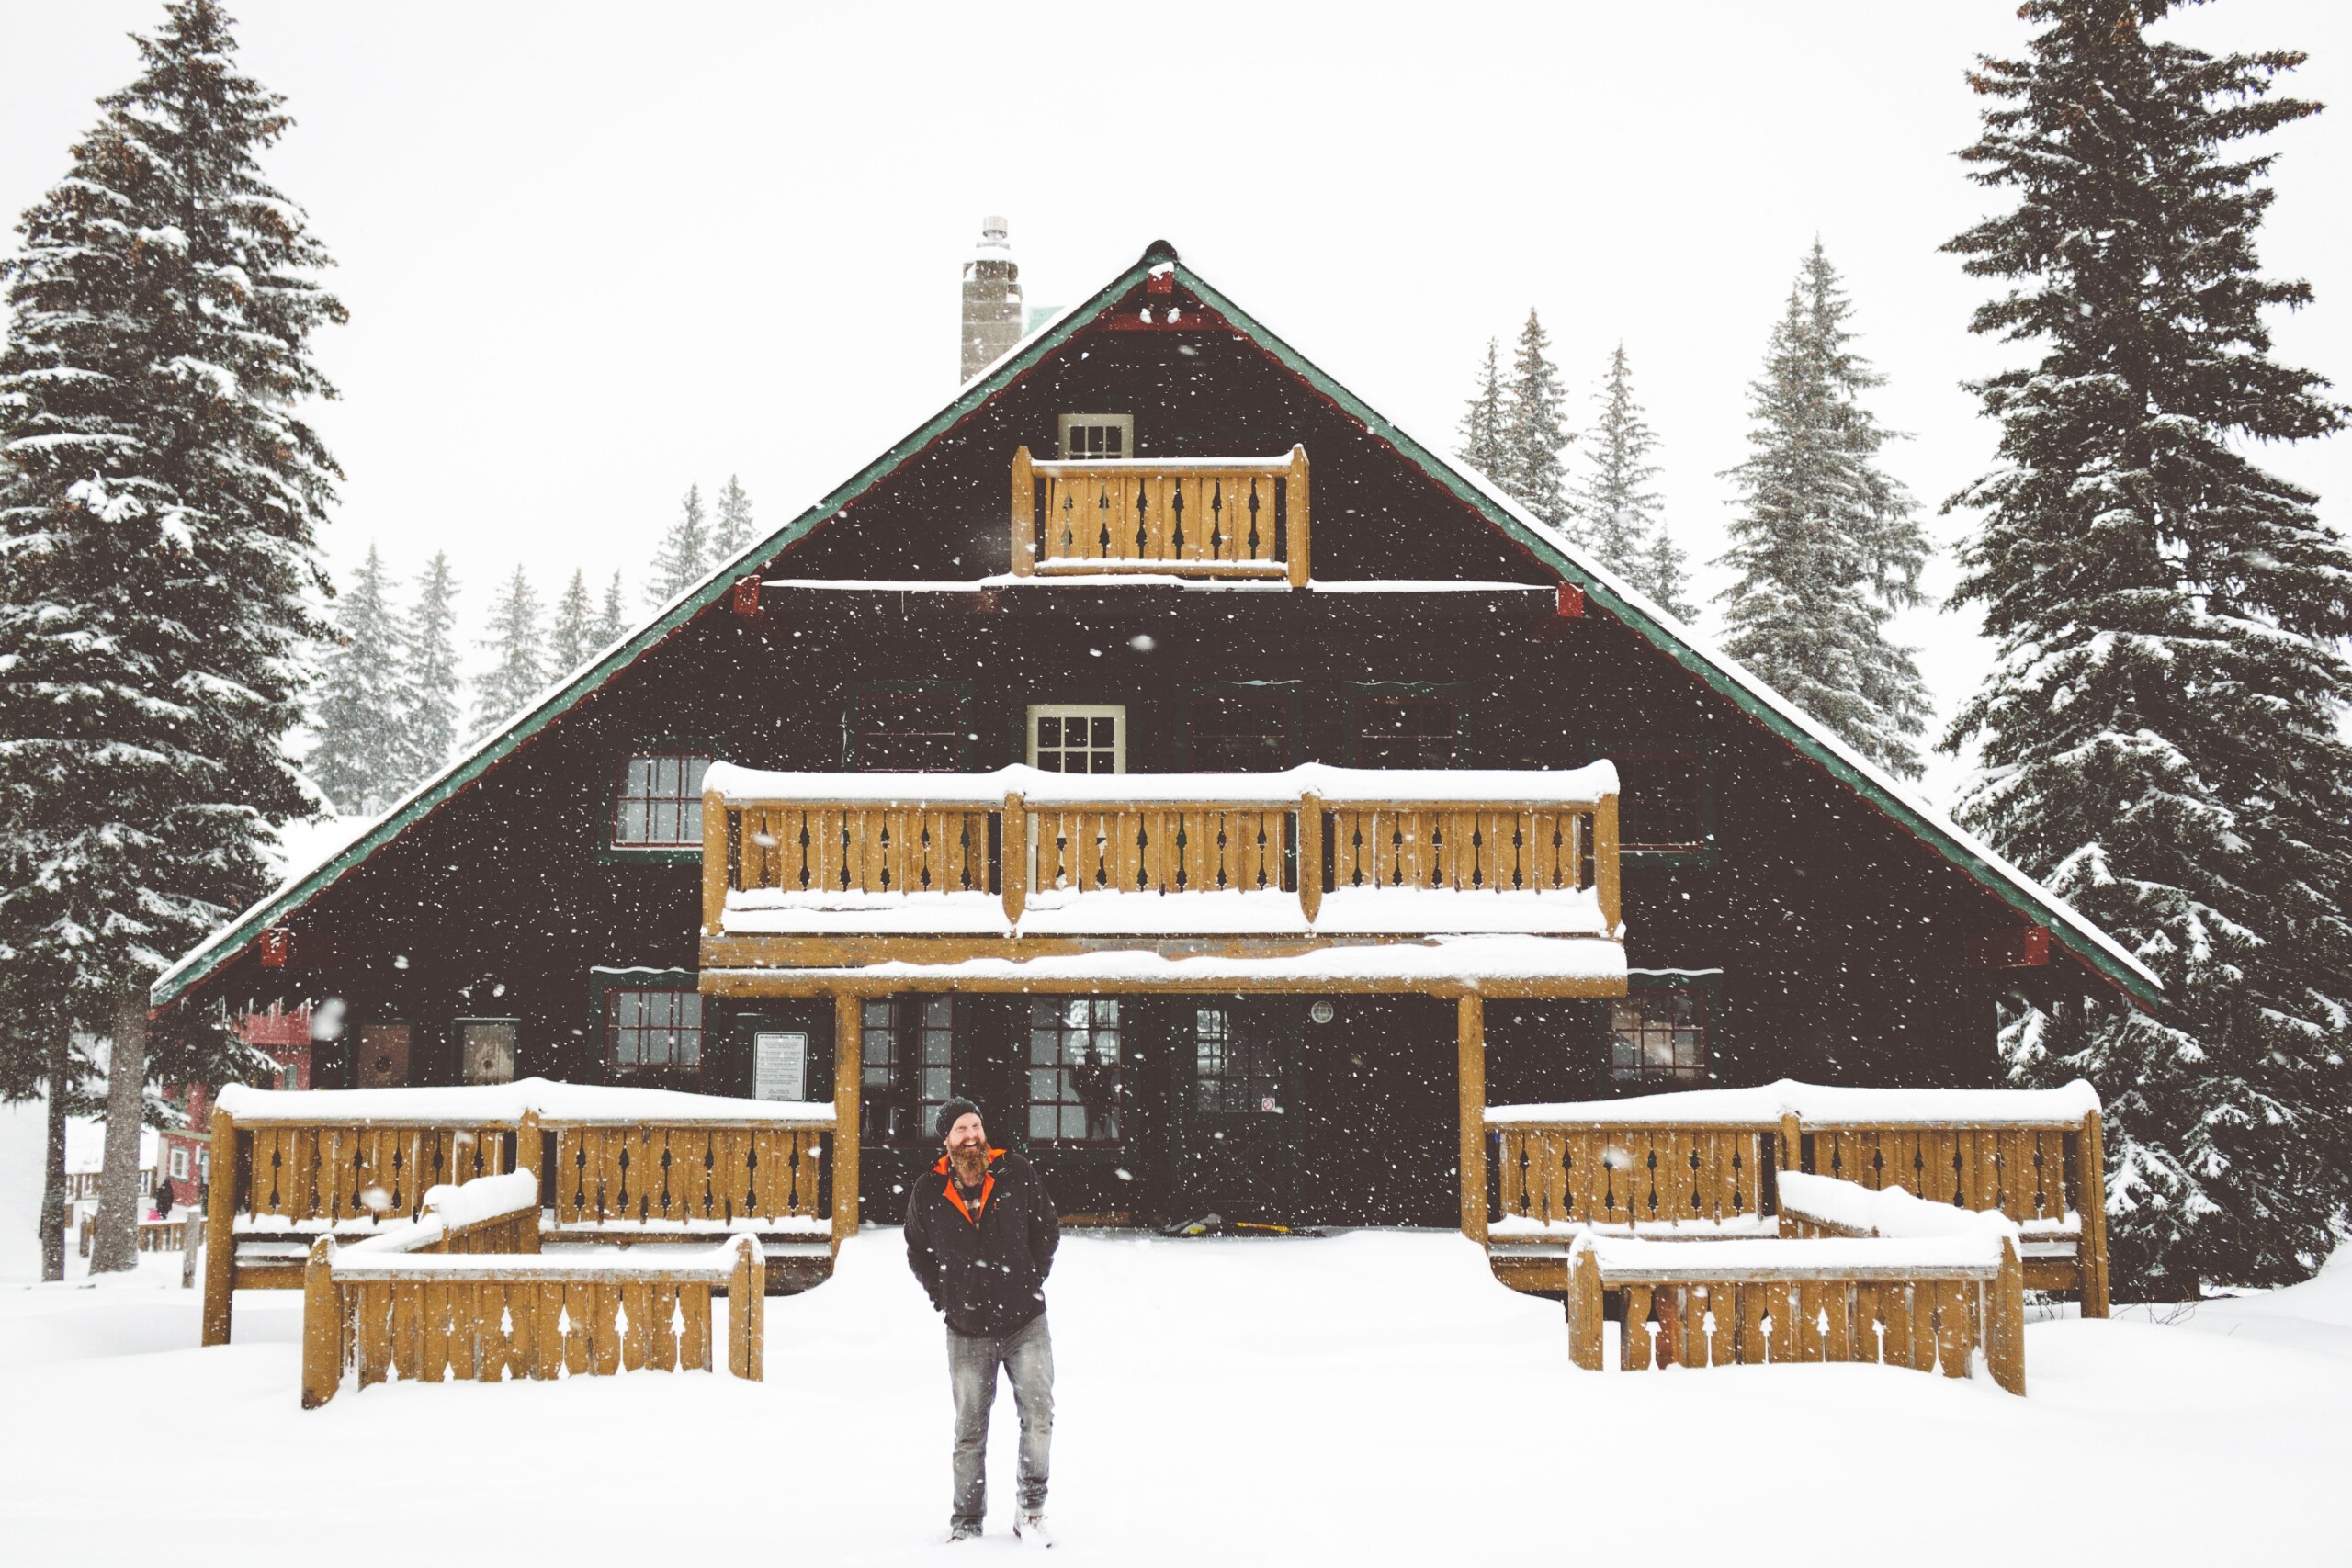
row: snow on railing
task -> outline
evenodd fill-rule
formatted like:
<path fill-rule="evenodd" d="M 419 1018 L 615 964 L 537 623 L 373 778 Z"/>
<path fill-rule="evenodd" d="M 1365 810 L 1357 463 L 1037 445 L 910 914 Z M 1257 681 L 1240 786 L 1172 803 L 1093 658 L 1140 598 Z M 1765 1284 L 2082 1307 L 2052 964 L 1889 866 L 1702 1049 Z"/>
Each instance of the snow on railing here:
<path fill-rule="evenodd" d="M 2072 1128 L 2102 1108 L 2095 1089 L 2081 1078 L 2052 1089 L 1853 1088 L 1815 1085 L 1786 1079 L 1756 1088 L 1679 1091 L 1599 1100 L 1492 1106 L 1486 1111 L 1487 1123 L 1555 1123 L 1586 1125 L 1704 1124 L 1776 1125 L 1792 1113 L 1806 1130 L 1849 1125 L 1925 1127 L 1972 1125 Z"/>
<path fill-rule="evenodd" d="M 830 1103 L 739 1099 L 659 1089 L 568 1083 L 532 1077 L 505 1084 L 347 1089 L 265 1090 L 236 1084 L 222 1089 L 216 1103 L 241 1127 L 267 1122 L 299 1122 L 348 1126 L 456 1125 L 516 1127 L 526 1115 L 536 1115 L 543 1126 L 558 1123 L 625 1125 L 648 1122 L 759 1124 L 831 1125 L 835 1111 Z"/>

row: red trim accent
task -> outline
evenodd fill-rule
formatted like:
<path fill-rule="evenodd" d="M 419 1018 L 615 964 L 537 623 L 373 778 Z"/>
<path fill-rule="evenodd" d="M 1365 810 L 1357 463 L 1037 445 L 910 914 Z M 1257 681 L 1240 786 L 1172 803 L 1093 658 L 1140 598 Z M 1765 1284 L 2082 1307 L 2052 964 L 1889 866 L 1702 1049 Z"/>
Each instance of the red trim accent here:
<path fill-rule="evenodd" d="M 2050 964 L 2051 933 L 2046 926 L 2031 925 L 1997 931 L 1971 934 L 1966 941 L 1966 963 L 1971 968 L 1999 970 L 2042 967 Z"/>
<path fill-rule="evenodd" d="M 266 929 L 262 934 L 259 945 L 259 962 L 262 968 L 287 968 L 292 945 L 292 933 L 288 927 L 279 926 Z"/>
<path fill-rule="evenodd" d="M 755 573 L 737 580 L 731 586 L 730 607 L 737 615 L 755 616 L 760 611 L 761 578 Z"/>
<path fill-rule="evenodd" d="M 1582 587 L 1571 582 L 1562 581 L 1557 586 L 1556 615 L 1563 618 L 1581 618 L 1585 609 L 1585 594 Z"/>

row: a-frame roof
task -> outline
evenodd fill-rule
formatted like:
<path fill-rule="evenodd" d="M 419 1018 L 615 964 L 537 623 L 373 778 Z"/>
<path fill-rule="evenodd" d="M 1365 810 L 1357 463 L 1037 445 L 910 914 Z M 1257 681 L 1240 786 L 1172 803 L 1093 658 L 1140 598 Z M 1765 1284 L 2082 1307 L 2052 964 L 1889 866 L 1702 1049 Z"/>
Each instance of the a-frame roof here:
<path fill-rule="evenodd" d="M 1623 581 L 1592 564 L 1559 532 L 1532 516 L 1482 476 L 1425 446 L 1331 378 L 1182 263 L 1172 247 L 1160 241 L 1085 301 L 1064 311 L 965 385 L 946 406 L 783 526 L 721 564 L 628 636 L 550 688 L 468 754 L 413 792 L 340 850 L 297 874 L 180 959 L 151 987 L 151 1005 L 167 1008 L 388 843 L 468 787 L 626 667 L 723 596 L 734 581 L 786 551 L 1062 346 L 1163 269 L 1245 337 L 1597 605 L 1633 627 L 1676 662 L 1978 882 L 2028 921 L 2047 926 L 2064 951 L 2143 1004 L 2158 1005 L 2162 983 L 2105 932 Z"/>

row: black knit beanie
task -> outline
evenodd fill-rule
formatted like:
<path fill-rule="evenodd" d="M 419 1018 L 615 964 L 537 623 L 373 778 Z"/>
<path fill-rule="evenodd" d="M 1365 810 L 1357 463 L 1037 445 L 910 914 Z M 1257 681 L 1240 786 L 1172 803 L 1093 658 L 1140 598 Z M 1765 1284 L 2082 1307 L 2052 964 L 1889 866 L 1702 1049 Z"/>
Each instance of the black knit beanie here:
<path fill-rule="evenodd" d="M 979 1108 L 969 1099 L 956 1097 L 949 1100 L 941 1107 L 936 1122 L 936 1138 L 944 1145 L 955 1124 L 966 1114 L 979 1114 Z"/>

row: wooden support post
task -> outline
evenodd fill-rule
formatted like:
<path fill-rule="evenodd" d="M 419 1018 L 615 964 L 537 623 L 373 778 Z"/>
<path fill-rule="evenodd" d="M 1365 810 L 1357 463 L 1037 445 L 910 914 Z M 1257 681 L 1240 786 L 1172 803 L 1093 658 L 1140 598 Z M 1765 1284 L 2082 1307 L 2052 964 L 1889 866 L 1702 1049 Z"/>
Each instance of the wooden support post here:
<path fill-rule="evenodd" d="M 842 1241 L 857 1231 L 859 1221 L 860 1100 L 862 1063 L 862 997 L 845 990 L 835 995 L 834 1103 L 836 1122 L 832 1138 L 833 1248 L 837 1255 Z"/>
<path fill-rule="evenodd" d="M 1012 465 L 1012 531 L 1010 561 L 1012 573 L 1017 577 L 1034 576 L 1036 563 L 1034 474 L 1032 455 L 1025 446 L 1018 447 Z"/>
<path fill-rule="evenodd" d="M 763 1381 L 764 1266 L 756 1239 L 746 1235 L 738 1241 L 735 1264 L 729 1288 L 729 1366 L 733 1376 L 749 1381 Z"/>
<path fill-rule="evenodd" d="M 724 798 L 716 792 L 706 792 L 702 798 L 703 846 L 701 935 L 707 939 L 722 933 L 724 910 L 729 884 L 727 855 L 729 833 Z"/>
<path fill-rule="evenodd" d="M 1003 908 L 1008 923 L 1017 926 L 1024 909 L 1030 871 L 1028 822 L 1024 795 L 1012 791 L 1005 795 L 1000 835 L 1001 874 Z"/>
<path fill-rule="evenodd" d="M 1776 1176 L 1803 1170 L 1803 1151 L 1801 1124 L 1796 1111 L 1784 1111 L 1781 1118 L 1776 1157 Z M 1783 1238 L 1800 1234 L 1788 1213 L 1785 1203 L 1778 1198 L 1777 1181 L 1775 1205 L 1780 1214 L 1778 1233 Z"/>
<path fill-rule="evenodd" d="M 1286 570 L 1288 586 L 1294 590 L 1307 589 L 1311 576 L 1311 562 L 1307 458 L 1303 446 L 1295 444 L 1290 456 L 1286 477 L 1287 506 Z"/>
<path fill-rule="evenodd" d="M 1460 1143 L 1458 1160 L 1461 1187 L 1461 1224 L 1464 1235 L 1483 1246 L 1487 1235 L 1487 1147 L 1484 1117 L 1486 1092 L 1482 997 L 1475 991 L 1464 991 L 1458 999 L 1458 1065 L 1460 1104 Z"/>
<path fill-rule="evenodd" d="M 313 1244 L 305 1267 L 302 1336 L 301 1405 L 305 1409 L 317 1409 L 330 1401 L 338 1389 L 343 1374 L 343 1337 L 339 1294 L 331 1272 L 335 1246 L 331 1236 L 320 1236 Z"/>
<path fill-rule="evenodd" d="M 2002 1237 L 2002 1254 L 1999 1273 L 1991 1285 L 1984 1314 L 1987 1368 L 1998 1387 L 2022 1397 L 2026 1393 L 2022 1333 L 2024 1321 L 2022 1266 L 2015 1235 Z"/>
<path fill-rule="evenodd" d="M 546 1161 L 543 1134 L 537 1110 L 526 1110 L 518 1122 L 514 1170 L 529 1171 L 536 1178 L 541 1177 Z M 520 1220 L 518 1226 L 518 1250 L 525 1253 L 538 1253 L 541 1249 L 540 1211 L 535 1202 L 533 1210 Z M 542 1181 L 541 1190 L 544 1194 L 546 1188 Z"/>
<path fill-rule="evenodd" d="M 2103 1130 L 2098 1111 L 2086 1113 L 2078 1137 L 2079 1195 L 2082 1233 L 2078 1242 L 2082 1282 L 2080 1315 L 2086 1318 L 2109 1316 L 2110 1305 L 2107 1226 L 2105 1215 Z"/>
<path fill-rule="evenodd" d="M 1618 796 L 1614 794 L 1604 796 L 1596 806 L 1593 815 L 1595 886 L 1606 934 L 1615 940 L 1622 919 L 1621 891 L 1620 886 Z"/>
<path fill-rule="evenodd" d="M 1318 917 L 1323 887 L 1323 801 L 1312 791 L 1302 794 L 1298 815 L 1298 894 L 1305 919 L 1311 925 Z"/>
<path fill-rule="evenodd" d="M 204 1286 L 200 1343 L 206 1347 L 228 1344 L 231 1338 L 234 1257 L 233 1232 L 238 1184 L 235 1129 L 228 1112 L 216 1107 L 211 1115 L 211 1137 L 205 1228 Z"/>
<path fill-rule="evenodd" d="M 1571 1251 L 1566 1309 L 1571 1365 L 1586 1371 L 1600 1371 L 1603 1366 L 1603 1291 L 1597 1254 L 1588 1247 Z"/>

